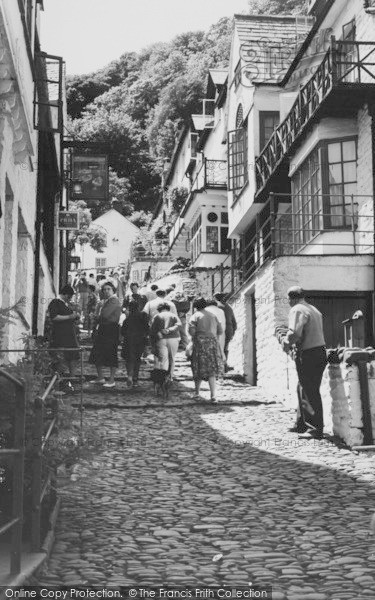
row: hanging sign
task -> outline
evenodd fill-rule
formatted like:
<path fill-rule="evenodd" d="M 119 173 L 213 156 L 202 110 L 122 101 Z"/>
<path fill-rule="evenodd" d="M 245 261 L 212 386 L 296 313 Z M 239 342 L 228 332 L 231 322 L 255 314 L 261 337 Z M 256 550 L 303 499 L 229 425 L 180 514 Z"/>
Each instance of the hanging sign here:
<path fill-rule="evenodd" d="M 58 229 L 63 230 L 78 230 L 80 225 L 79 220 L 79 213 L 75 211 L 76 212 L 70 211 L 59 211 L 58 218 Z"/>
<path fill-rule="evenodd" d="M 109 191 L 108 188 L 108 157 L 104 155 L 74 155 L 72 157 L 72 179 L 74 184 L 71 191 L 70 197 L 74 200 L 108 200 Z"/>

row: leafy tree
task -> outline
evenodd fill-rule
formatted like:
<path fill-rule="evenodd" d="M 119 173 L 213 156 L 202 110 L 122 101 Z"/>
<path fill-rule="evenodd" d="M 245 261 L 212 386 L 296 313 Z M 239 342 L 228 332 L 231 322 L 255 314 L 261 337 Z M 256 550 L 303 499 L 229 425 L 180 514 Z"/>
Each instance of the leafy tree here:
<path fill-rule="evenodd" d="M 79 201 L 74 201 L 70 202 L 70 210 L 79 212 L 80 229 L 69 234 L 69 249 L 73 250 L 76 243 L 83 245 L 88 244 L 97 252 L 103 252 L 103 250 L 106 246 L 106 236 L 104 231 L 100 228 L 92 224 L 92 217 L 90 209 L 87 206 L 86 202 L 81 200 Z"/>
<path fill-rule="evenodd" d="M 306 0 L 249 0 L 249 7 L 252 14 L 298 14 L 306 12 Z"/>

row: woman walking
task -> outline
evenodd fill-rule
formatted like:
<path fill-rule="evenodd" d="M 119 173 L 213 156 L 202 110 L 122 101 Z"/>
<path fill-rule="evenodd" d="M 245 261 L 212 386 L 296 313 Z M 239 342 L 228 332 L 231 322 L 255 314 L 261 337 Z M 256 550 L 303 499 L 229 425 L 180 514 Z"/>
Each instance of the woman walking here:
<path fill-rule="evenodd" d="M 155 357 L 155 369 L 165 370 L 169 372 L 170 380 L 173 381 L 173 377 L 175 365 L 175 357 L 177 353 L 180 339 L 179 327 L 181 326 L 181 322 L 177 315 L 172 313 L 170 303 L 166 302 L 162 302 L 158 307 L 158 312 L 154 317 L 151 326 L 150 335 Z"/>
<path fill-rule="evenodd" d="M 106 282 L 102 287 L 104 300 L 100 303 L 96 318 L 97 323 L 97 327 L 93 334 L 93 347 L 90 355 L 89 362 L 97 367 L 98 378 L 90 383 L 102 384 L 106 388 L 111 388 L 115 387 L 115 375 L 118 364 L 118 357 L 117 353 L 119 341 L 119 321 L 121 314 L 121 305 L 115 294 L 115 286 L 110 282 Z M 104 367 L 110 367 L 110 377 L 107 383 L 104 377 L 103 370 Z"/>
<path fill-rule="evenodd" d="M 129 387 L 137 387 L 142 354 L 145 349 L 149 332 L 148 316 L 139 310 L 139 303 L 134 300 L 129 303 L 127 308 L 129 313 L 121 328 L 123 339 L 122 357 L 125 359 L 127 372 L 127 383 Z"/>
<path fill-rule="evenodd" d="M 216 402 L 216 379 L 223 374 L 223 362 L 219 345 L 218 338 L 223 332 L 222 328 L 216 316 L 206 309 L 207 305 L 205 299 L 201 298 L 194 301 L 193 308 L 196 311 L 190 319 L 189 328 L 189 333 L 193 340 L 192 365 L 193 377 L 195 384 L 195 397 L 199 398 L 200 387 L 203 380 L 208 380 L 209 384 L 212 402 Z"/>

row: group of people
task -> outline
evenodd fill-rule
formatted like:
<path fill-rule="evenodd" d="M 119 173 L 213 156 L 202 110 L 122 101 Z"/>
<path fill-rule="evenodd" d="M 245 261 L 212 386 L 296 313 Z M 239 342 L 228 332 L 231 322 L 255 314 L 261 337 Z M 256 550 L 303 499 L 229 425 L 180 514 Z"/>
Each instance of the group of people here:
<path fill-rule="evenodd" d="M 122 338 L 121 356 L 125 359 L 128 386 L 137 387 L 142 359 L 147 357 L 150 346 L 154 357 L 154 368 L 165 372 L 172 382 L 175 368 L 175 358 L 178 350 L 185 350 L 191 364 L 195 386 L 195 396 L 199 396 L 202 380 L 208 380 L 210 388 L 212 401 L 216 401 L 216 381 L 229 368 L 227 364 L 229 344 L 235 333 L 237 326 L 233 311 L 227 302 L 224 294 L 217 294 L 210 300 L 188 298 L 173 285 L 166 289 L 161 289 L 155 284 L 141 294 L 137 283 L 131 283 L 129 293 L 120 297 L 115 283 L 109 279 L 98 279 L 96 290 L 90 290 L 95 298 L 95 309 L 89 297 L 85 305 L 86 311 L 90 309 L 87 327 L 92 333 L 93 346 L 88 361 L 96 366 L 97 378 L 91 382 L 107 388 L 116 387 L 115 377 L 118 366 L 118 347 Z M 79 295 L 85 273 L 74 285 L 65 285 L 59 297 L 50 303 L 48 313 L 52 328 L 50 343 L 51 348 L 64 348 L 62 355 L 68 366 L 70 375 L 74 377 L 77 354 L 73 349 L 78 347 L 78 323 L 85 324 L 78 309 L 72 304 L 73 295 L 78 294 L 80 309 L 83 305 Z M 109 368 L 109 380 L 105 379 L 104 368 Z"/>

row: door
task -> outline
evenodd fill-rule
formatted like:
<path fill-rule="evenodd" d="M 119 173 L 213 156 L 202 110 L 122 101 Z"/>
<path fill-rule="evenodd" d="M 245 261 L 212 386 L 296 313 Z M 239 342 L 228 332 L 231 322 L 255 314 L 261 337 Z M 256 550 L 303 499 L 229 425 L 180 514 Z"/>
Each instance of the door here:
<path fill-rule="evenodd" d="M 323 314 L 323 324 L 326 343 L 328 348 L 332 348 L 345 345 L 345 337 L 343 321 L 352 317 L 356 311 L 361 310 L 364 316 L 364 347 L 372 345 L 373 341 L 372 312 L 372 298 L 370 292 L 309 292 L 305 299 L 316 307 Z"/>

